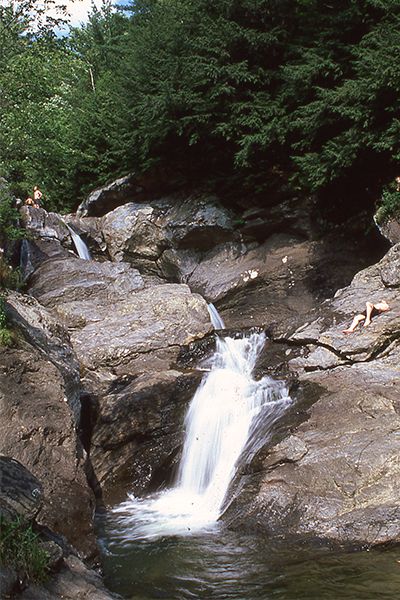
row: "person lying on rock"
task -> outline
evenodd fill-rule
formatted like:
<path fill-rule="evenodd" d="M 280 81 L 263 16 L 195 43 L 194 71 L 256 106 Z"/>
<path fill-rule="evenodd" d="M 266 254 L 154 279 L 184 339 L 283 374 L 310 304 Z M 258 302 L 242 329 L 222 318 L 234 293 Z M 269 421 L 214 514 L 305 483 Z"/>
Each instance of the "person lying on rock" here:
<path fill-rule="evenodd" d="M 364 321 L 364 327 L 368 326 L 371 322 L 372 318 L 377 315 L 388 310 L 389 306 L 386 301 L 382 301 L 374 305 L 370 302 L 366 302 L 366 310 L 362 313 L 355 316 L 349 328 L 343 331 L 344 334 L 353 333 L 358 324 L 362 321 Z"/>

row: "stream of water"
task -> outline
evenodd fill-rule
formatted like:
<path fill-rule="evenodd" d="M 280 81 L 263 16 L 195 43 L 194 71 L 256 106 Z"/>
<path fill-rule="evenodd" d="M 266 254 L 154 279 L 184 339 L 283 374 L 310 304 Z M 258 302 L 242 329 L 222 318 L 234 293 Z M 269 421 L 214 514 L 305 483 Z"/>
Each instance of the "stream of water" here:
<path fill-rule="evenodd" d="M 249 536 L 223 530 L 218 521 L 226 493 L 239 465 L 250 457 L 266 441 L 274 426 L 292 403 L 284 384 L 266 377 L 256 381 L 251 377 L 255 362 L 265 340 L 263 334 L 253 334 L 244 339 L 220 338 L 208 372 L 190 404 L 185 423 L 185 440 L 178 474 L 173 488 L 142 498 L 129 497 L 106 515 L 96 517 L 96 533 L 103 559 L 107 585 L 128 600 L 151 599 L 182 600 L 186 599 L 273 600 L 363 600 L 394 599 L 400 597 L 400 550 L 345 553 L 336 553 L 320 549 L 291 548 L 257 536 Z"/>
<path fill-rule="evenodd" d="M 69 231 L 79 257 L 85 260 L 92 260 L 88 249 L 86 245 L 82 239 L 68 224 L 64 222 Z"/>

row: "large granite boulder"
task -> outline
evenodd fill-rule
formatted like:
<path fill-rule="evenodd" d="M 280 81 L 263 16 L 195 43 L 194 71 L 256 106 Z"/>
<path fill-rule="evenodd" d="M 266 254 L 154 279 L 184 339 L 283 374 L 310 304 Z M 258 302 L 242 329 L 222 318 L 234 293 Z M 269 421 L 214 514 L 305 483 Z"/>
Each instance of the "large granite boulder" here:
<path fill-rule="evenodd" d="M 194 249 L 197 253 L 208 250 L 220 243 L 228 241 L 232 237 L 234 230 L 232 213 L 220 205 L 214 197 L 193 196 L 188 198 L 172 197 L 146 204 L 129 203 L 119 207 L 104 217 L 103 226 L 103 236 L 112 260 L 127 261 L 144 273 L 153 273 L 169 280 L 181 281 L 182 277 L 177 269 L 174 273 L 173 264 L 169 264 L 169 257 L 162 254 L 169 249 L 181 250 Z"/>
<path fill-rule="evenodd" d="M 119 178 L 107 185 L 93 191 L 89 195 L 79 206 L 76 213 L 77 217 L 101 217 L 113 210 L 117 207 L 131 201 L 135 198 L 142 198 L 145 191 L 143 184 L 133 173 L 124 177 Z"/>
<path fill-rule="evenodd" d="M 82 316 L 81 326 L 71 332 L 71 341 L 83 366 L 92 371 L 102 367 L 113 368 L 116 373 L 134 375 L 144 372 L 169 369 L 176 359 L 180 346 L 197 337 L 202 337 L 213 329 L 206 302 L 200 295 L 192 294 L 188 286 L 176 284 L 161 284 L 146 288 L 130 295 L 126 300 L 115 303 L 111 312 L 108 305 L 85 306 L 81 304 L 58 309 L 58 313 L 63 315 L 67 319 L 76 318 L 76 310 Z"/>
<path fill-rule="evenodd" d="M 103 235 L 112 260 L 130 262 L 136 267 L 146 265 L 148 270 L 150 265 L 155 263 L 165 249 L 171 244 L 166 231 L 158 225 L 155 208 L 147 204 L 144 205 L 129 203 L 107 214 L 103 222 Z"/>

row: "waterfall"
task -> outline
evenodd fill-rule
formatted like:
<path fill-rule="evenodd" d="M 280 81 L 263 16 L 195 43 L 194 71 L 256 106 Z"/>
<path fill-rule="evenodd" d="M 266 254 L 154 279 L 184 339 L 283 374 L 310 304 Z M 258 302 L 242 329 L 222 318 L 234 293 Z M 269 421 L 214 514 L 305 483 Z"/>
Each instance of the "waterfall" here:
<path fill-rule="evenodd" d="M 287 409 L 291 401 L 284 383 L 274 381 L 267 376 L 257 381 L 251 376 L 256 359 L 265 342 L 265 335 L 254 333 L 249 338 L 235 339 L 218 339 L 216 352 L 212 360 L 211 370 L 203 380 L 190 405 L 185 421 L 185 438 L 182 457 L 176 482 L 173 488 L 141 499 L 131 496 L 112 511 L 112 517 L 118 524 L 119 543 L 133 539 L 151 539 L 168 535 L 185 535 L 214 526 L 220 514 L 228 488 L 239 466 L 243 451 L 251 445 L 262 446 L 267 439 L 268 432 L 263 424 L 267 421 L 269 429 Z"/>
<path fill-rule="evenodd" d="M 22 277 L 22 281 L 26 281 L 33 272 L 34 271 L 34 267 L 31 259 L 31 255 L 28 241 L 24 238 L 21 245 L 20 258 L 20 270 Z"/>
<path fill-rule="evenodd" d="M 211 321 L 215 329 L 224 329 L 225 325 L 221 317 L 215 307 L 212 303 L 208 303 L 208 305 L 207 306 Z"/>
<path fill-rule="evenodd" d="M 73 241 L 79 257 L 85 260 L 91 260 L 91 257 L 88 249 L 86 245 L 79 235 L 66 223 L 64 222 L 71 235 Z"/>

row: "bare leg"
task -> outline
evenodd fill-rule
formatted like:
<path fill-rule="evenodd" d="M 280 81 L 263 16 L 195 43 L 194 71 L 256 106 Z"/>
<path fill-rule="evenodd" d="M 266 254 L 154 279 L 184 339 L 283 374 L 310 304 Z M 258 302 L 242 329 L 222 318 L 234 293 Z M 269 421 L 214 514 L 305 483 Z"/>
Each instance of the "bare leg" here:
<path fill-rule="evenodd" d="M 373 305 L 371 302 L 367 302 L 366 305 L 366 316 L 364 324 L 364 327 L 368 326 L 371 322 L 371 314 L 373 309 Z"/>
<path fill-rule="evenodd" d="M 355 329 L 360 322 L 366 318 L 364 315 L 360 314 L 355 316 L 349 328 L 345 330 L 343 330 L 343 333 L 353 333 Z"/>

